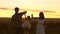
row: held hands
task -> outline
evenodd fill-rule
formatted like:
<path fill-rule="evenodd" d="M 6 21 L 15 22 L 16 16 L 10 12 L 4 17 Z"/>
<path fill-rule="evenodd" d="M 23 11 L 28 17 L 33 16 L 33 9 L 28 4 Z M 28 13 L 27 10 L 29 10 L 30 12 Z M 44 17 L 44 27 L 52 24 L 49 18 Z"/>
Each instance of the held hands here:
<path fill-rule="evenodd" d="M 23 14 L 26 14 L 27 12 L 28 11 L 24 11 Z"/>
<path fill-rule="evenodd" d="M 27 13 L 27 11 L 24 11 L 24 13 Z"/>

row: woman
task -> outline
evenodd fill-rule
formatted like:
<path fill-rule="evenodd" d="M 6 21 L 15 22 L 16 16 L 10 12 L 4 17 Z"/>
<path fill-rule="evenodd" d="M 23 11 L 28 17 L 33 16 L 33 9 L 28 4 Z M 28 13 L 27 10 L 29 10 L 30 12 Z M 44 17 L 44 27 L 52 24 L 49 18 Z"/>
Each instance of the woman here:
<path fill-rule="evenodd" d="M 43 12 L 40 12 L 39 14 L 39 18 L 37 20 L 36 32 L 36 34 L 45 34 L 44 25 L 44 23 L 45 21 Z"/>
<path fill-rule="evenodd" d="M 30 16 L 27 16 L 26 20 L 22 25 L 22 26 L 24 29 L 26 34 L 29 34 L 29 31 L 31 27 L 30 21 L 30 19 L 31 21 Z"/>

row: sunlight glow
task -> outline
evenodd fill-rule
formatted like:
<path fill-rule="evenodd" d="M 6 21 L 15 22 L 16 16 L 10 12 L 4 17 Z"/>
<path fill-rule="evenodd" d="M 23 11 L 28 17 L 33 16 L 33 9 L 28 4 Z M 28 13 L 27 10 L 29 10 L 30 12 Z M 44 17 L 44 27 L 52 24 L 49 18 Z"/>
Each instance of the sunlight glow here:
<path fill-rule="evenodd" d="M 24 12 L 24 9 L 29 9 L 29 10 L 27 10 L 28 11 L 26 15 L 30 15 L 31 16 L 32 13 L 34 15 L 34 17 L 38 17 L 39 16 L 39 13 L 40 11 L 36 11 L 36 10 L 50 10 L 56 12 L 56 13 L 51 13 L 51 12 L 49 13 L 49 12 L 44 12 L 45 18 L 60 18 L 60 0 L 0 0 L 0 17 L 10 17 L 11 18 L 14 13 L 14 9 L 15 7 L 19 7 L 20 9 L 23 9 Z M 31 11 L 31 10 L 35 10 L 35 11 Z M 9 8 L 9 9 L 6 9 L 6 8 Z M 2 8 L 4 8 L 3 10 Z M 23 12 L 20 10 L 21 12 Z M 10 10 L 10 9 L 12 9 Z M 4 10 L 5 9 L 5 10 Z"/>

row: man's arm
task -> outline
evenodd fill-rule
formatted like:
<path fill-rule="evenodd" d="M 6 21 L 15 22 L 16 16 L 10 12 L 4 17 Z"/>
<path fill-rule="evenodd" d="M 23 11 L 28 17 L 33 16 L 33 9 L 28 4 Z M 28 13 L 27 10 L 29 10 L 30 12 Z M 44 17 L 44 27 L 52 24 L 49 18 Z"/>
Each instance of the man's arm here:
<path fill-rule="evenodd" d="M 26 11 L 19 13 L 23 15 L 27 13 L 27 11 Z"/>
<path fill-rule="evenodd" d="M 12 15 L 11 22 L 11 24 L 14 24 L 13 20 L 14 21 L 13 16 Z"/>

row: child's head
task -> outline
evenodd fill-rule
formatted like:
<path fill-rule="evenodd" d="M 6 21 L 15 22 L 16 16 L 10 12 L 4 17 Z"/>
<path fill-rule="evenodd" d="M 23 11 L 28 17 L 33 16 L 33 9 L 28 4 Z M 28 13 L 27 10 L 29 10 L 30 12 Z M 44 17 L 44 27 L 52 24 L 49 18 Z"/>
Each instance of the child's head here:
<path fill-rule="evenodd" d="M 27 16 L 27 19 L 30 20 L 30 16 Z"/>

